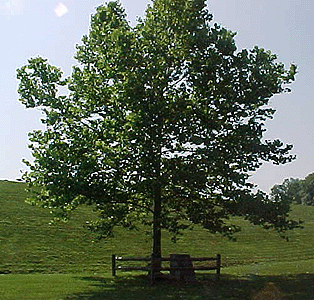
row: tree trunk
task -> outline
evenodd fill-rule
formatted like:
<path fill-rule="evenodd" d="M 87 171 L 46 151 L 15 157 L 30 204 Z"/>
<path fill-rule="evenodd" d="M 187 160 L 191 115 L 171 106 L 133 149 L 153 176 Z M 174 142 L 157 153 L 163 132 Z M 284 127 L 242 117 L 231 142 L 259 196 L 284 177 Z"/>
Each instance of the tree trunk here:
<path fill-rule="evenodd" d="M 162 211 L 161 174 L 161 169 L 162 143 L 161 139 L 162 133 L 162 120 L 159 115 L 156 122 L 158 126 L 157 131 L 154 135 L 154 141 L 155 147 L 152 147 L 152 149 L 156 149 L 155 156 L 154 154 L 155 160 L 155 176 L 154 199 L 153 227 L 153 242 L 152 265 L 152 280 L 156 275 L 160 274 L 161 262 L 161 217 Z"/>
<path fill-rule="evenodd" d="M 153 243 L 152 264 L 152 269 L 153 275 L 158 274 L 160 271 L 161 263 L 160 258 L 161 260 L 161 188 L 159 183 L 157 183 L 155 189 L 154 205 L 153 224 Z"/>

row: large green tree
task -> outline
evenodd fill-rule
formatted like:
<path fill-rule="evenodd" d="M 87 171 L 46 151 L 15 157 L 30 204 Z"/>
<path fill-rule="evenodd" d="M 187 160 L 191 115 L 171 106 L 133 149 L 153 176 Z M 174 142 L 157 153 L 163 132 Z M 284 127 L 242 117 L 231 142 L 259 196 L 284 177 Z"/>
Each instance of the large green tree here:
<path fill-rule="evenodd" d="M 115 226 L 133 227 L 139 221 L 153 228 L 153 258 L 161 257 L 161 229 L 168 229 L 175 237 L 181 230 L 198 223 L 212 233 L 219 232 L 230 236 L 239 229 L 228 221 L 230 215 L 242 216 L 254 223 L 281 231 L 295 227 L 297 223 L 288 219 L 289 205 L 284 201 L 272 201 L 262 192 L 255 193 L 253 185 L 248 182 L 249 173 L 259 168 L 263 161 L 283 164 L 294 159 L 289 153 L 291 146 L 278 141 L 263 140 L 266 120 L 273 117 L 274 111 L 269 105 L 271 96 L 287 91 L 287 84 L 294 80 L 295 66 L 285 69 L 283 64 L 276 61 L 276 55 L 257 47 L 250 50 L 237 50 L 234 39 L 235 34 L 212 22 L 212 16 L 206 8 L 205 0 L 155 0 L 134 28 L 128 22 L 123 8 L 116 2 L 111 2 L 98 8 L 92 18 L 90 31 L 77 48 L 77 62 L 70 77 L 64 79 L 61 70 L 48 64 L 46 59 L 35 57 L 18 70 L 19 92 L 22 103 L 27 107 L 41 109 L 45 129 L 32 132 L 30 138 L 34 162 L 28 162 L 30 169 L 25 175 L 26 181 L 37 190 L 36 202 L 50 209 L 56 209 L 65 214 L 82 204 L 92 205 L 99 213 L 99 219 L 90 225 L 105 236 L 111 234 Z M 59 95 L 59 86 L 66 86 L 70 92 L 66 95 Z"/>

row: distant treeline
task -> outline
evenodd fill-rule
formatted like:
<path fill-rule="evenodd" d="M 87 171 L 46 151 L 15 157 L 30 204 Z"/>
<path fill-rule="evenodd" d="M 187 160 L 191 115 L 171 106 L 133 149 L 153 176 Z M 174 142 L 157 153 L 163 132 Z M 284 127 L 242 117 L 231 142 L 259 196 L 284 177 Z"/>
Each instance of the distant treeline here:
<path fill-rule="evenodd" d="M 282 184 L 278 185 L 274 185 L 271 190 L 271 197 L 274 199 L 278 199 L 279 197 L 291 203 L 301 204 L 303 205 L 314 206 L 314 173 L 311 173 L 303 179 L 295 179 L 293 178 L 285 179 Z"/>

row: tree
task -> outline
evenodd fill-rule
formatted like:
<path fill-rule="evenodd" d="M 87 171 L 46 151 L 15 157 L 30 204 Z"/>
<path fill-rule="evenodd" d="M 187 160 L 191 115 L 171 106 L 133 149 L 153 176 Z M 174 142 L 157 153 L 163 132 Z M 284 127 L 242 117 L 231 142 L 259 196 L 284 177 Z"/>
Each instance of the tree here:
<path fill-rule="evenodd" d="M 277 196 L 278 197 L 280 198 L 285 197 L 287 202 L 288 201 L 291 203 L 302 204 L 302 181 L 299 179 L 289 178 L 291 179 L 285 179 L 283 183 L 280 185 L 274 185 L 271 190 L 271 195 L 275 200 Z"/>
<path fill-rule="evenodd" d="M 301 196 L 302 204 L 311 206 L 314 205 L 314 173 L 310 173 L 312 174 L 307 175 L 304 180 L 301 181 Z"/>
<path fill-rule="evenodd" d="M 261 192 L 254 193 L 254 186 L 248 182 L 249 173 L 259 168 L 264 160 L 283 165 L 295 158 L 288 153 L 292 147 L 277 140 L 264 142 L 265 121 L 273 117 L 274 111 L 269 105 L 269 100 L 273 95 L 287 91 L 286 84 L 293 82 L 296 71 L 294 64 L 287 71 L 283 64 L 276 62 L 276 55 L 261 48 L 237 51 L 234 39 L 235 34 L 216 24 L 211 26 L 212 16 L 206 8 L 204 0 L 155 0 L 135 27 L 129 25 L 122 7 L 116 2 L 111 2 L 98 8 L 92 19 L 89 35 L 83 37 L 81 45 L 77 46 L 77 63 L 70 77 L 63 79 L 63 72 L 40 57 L 33 58 L 17 71 L 20 98 L 25 107 L 41 109 L 46 129 L 32 132 L 30 138 L 34 162 L 27 162 L 30 168 L 24 177 L 37 193 L 35 202 L 64 215 L 82 204 L 92 205 L 99 213 L 99 219 L 90 225 L 104 236 L 112 235 L 115 225 L 133 228 L 138 220 L 153 227 L 153 258 L 161 257 L 161 229 L 167 229 L 176 237 L 182 230 L 198 223 L 212 233 L 218 232 L 230 236 L 239 229 L 228 221 L 230 215 L 238 215 L 266 228 L 274 228 L 280 232 L 297 227 L 298 223 L 288 219 L 289 205 L 284 201 L 273 201 Z M 68 86 L 68 96 L 58 94 L 59 86 Z"/>
<path fill-rule="evenodd" d="M 291 178 L 289 179 L 285 179 L 281 185 L 275 185 L 271 190 L 271 198 L 276 201 L 279 199 L 292 203 L 307 205 L 311 206 L 314 205 L 314 173 L 310 173 L 312 174 L 307 175 L 304 180 Z"/>

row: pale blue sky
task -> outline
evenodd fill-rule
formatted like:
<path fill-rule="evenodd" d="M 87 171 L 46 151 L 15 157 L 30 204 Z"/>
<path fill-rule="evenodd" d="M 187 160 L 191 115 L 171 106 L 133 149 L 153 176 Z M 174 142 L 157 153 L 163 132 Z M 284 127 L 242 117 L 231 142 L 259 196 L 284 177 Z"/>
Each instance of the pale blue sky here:
<path fill-rule="evenodd" d="M 268 191 L 270 187 L 288 177 L 303 178 L 308 174 L 314 172 L 314 67 L 313 49 L 314 45 L 314 36 L 312 32 L 314 27 L 314 0 L 207 0 L 208 7 L 214 16 L 214 21 L 238 33 L 236 39 L 238 48 L 251 48 L 255 45 L 269 49 L 278 55 L 279 60 L 286 64 L 297 63 L 299 72 L 292 93 L 274 97 L 272 102 L 277 111 L 274 120 L 267 123 L 266 138 L 279 138 L 294 145 L 293 153 L 299 157 L 292 163 L 279 167 L 266 164 L 252 176 L 252 180 L 263 190 Z M 28 58 L 38 55 L 48 58 L 50 63 L 63 69 L 66 75 L 70 74 L 72 65 L 74 64 L 75 44 L 80 42 L 82 36 L 88 32 L 90 17 L 96 7 L 105 1 L 89 0 L 0 0 L 0 35 L 2 40 L 0 52 L 0 179 L 14 180 L 20 177 L 20 170 L 26 169 L 21 162 L 22 158 L 31 158 L 30 152 L 27 147 L 28 142 L 27 133 L 34 129 L 40 128 L 40 113 L 25 109 L 18 101 L 16 73 L 17 68 L 27 63 Z M 142 16 L 149 0 L 121 0 L 133 25 L 137 16 Z"/>

